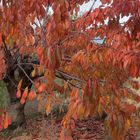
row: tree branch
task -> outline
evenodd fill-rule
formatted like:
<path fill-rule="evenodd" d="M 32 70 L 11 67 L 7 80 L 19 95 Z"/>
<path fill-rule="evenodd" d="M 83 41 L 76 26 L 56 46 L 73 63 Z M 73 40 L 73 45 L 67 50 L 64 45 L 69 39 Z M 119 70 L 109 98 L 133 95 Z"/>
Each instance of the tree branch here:
<path fill-rule="evenodd" d="M 22 67 L 18 64 L 16 65 L 22 70 L 25 75 L 29 80 L 32 84 L 36 84 L 35 83 L 28 75 Z"/>

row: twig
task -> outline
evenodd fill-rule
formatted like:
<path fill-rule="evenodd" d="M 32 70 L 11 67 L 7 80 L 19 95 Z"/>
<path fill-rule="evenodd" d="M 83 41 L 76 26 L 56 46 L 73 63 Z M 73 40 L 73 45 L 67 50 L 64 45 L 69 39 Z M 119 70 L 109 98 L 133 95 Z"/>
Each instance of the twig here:
<path fill-rule="evenodd" d="M 80 82 L 84 82 L 85 84 L 86 81 L 80 79 L 72 75 L 66 73 L 60 70 L 56 70 L 56 72 L 69 78 L 69 80 L 75 80 Z"/>
<path fill-rule="evenodd" d="M 8 74 L 6 75 L 7 77 L 11 82 L 16 89 L 18 87 L 16 83 L 12 80 Z M 24 90 L 22 87 L 21 90 Z"/>
<path fill-rule="evenodd" d="M 55 76 L 62 79 L 66 81 L 70 80 L 74 80 L 79 82 L 82 83 L 87 83 L 87 81 L 86 80 L 82 80 L 79 78 L 69 74 L 63 71 L 59 70 L 55 70 L 56 73 Z M 27 63 L 19 63 L 18 65 L 21 67 L 20 65 L 30 65 L 40 67 L 40 65 L 39 64 Z M 105 80 L 100 79 L 99 81 L 101 84 L 105 82 Z M 71 84 L 73 86 L 80 88 L 79 86 L 75 85 L 70 82 L 68 83 Z M 43 76 L 42 74 L 40 77 Z M 25 70 L 24 72 L 26 73 Z"/>
<path fill-rule="evenodd" d="M 32 84 L 36 84 L 35 83 L 28 75 L 22 67 L 18 64 L 17 65 L 23 72 Z"/>

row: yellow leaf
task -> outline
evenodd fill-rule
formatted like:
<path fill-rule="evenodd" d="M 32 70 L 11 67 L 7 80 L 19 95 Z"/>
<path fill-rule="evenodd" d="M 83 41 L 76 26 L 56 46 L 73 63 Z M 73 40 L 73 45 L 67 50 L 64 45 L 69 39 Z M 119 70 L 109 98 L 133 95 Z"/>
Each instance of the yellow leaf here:
<path fill-rule="evenodd" d="M 51 111 L 52 108 L 50 103 L 49 102 L 46 106 L 46 114 L 49 115 Z"/>
<path fill-rule="evenodd" d="M 22 81 L 23 81 L 22 78 L 19 82 L 17 87 L 19 91 L 21 89 Z"/>
<path fill-rule="evenodd" d="M 98 111 L 100 118 L 102 116 L 103 112 L 103 108 L 101 104 L 102 103 L 99 103 L 98 107 Z"/>
<path fill-rule="evenodd" d="M 36 69 L 34 69 L 31 74 L 32 77 L 34 77 L 36 73 Z"/>
<path fill-rule="evenodd" d="M 130 127 L 131 123 L 130 119 L 127 119 L 125 123 L 125 130 L 127 131 Z"/>

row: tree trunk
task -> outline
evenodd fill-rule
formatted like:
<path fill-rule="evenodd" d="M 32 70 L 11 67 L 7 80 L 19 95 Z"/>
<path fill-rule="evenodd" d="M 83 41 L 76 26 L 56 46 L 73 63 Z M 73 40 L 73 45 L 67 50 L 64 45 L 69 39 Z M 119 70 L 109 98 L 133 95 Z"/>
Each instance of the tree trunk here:
<path fill-rule="evenodd" d="M 23 94 L 23 90 L 27 87 L 29 87 L 29 91 L 30 89 L 32 85 L 32 84 L 29 80 L 21 70 L 17 68 L 18 69 L 13 70 L 8 72 L 7 75 L 4 80 L 7 85 L 8 93 L 9 91 L 11 101 L 11 105 L 8 110 L 10 114 L 12 119 L 12 123 L 10 127 L 8 128 L 18 128 L 16 127 L 21 126 L 26 123 L 24 111 L 24 107 L 25 105 L 20 104 L 20 99 L 17 99 L 16 95 L 17 91 L 17 86 L 20 79 L 24 80 L 23 81 L 21 89 L 21 90 Z M 29 76 L 31 72 L 31 68 L 29 67 L 23 67 Z M 15 77 L 15 71 L 19 72 L 18 73 L 18 79 L 17 77 L 16 75 Z"/>
<path fill-rule="evenodd" d="M 7 88 L 10 95 L 11 100 L 11 104 L 8 110 L 9 113 L 11 117 L 12 121 L 12 123 L 9 127 L 9 128 L 14 129 L 15 129 L 19 126 L 21 126 L 25 123 L 26 123 L 25 119 L 24 110 L 24 105 L 20 104 L 19 98 L 18 100 L 16 97 L 17 88 L 13 83 L 15 80 L 13 78 L 11 79 L 12 81 L 9 80 L 7 83 Z"/>

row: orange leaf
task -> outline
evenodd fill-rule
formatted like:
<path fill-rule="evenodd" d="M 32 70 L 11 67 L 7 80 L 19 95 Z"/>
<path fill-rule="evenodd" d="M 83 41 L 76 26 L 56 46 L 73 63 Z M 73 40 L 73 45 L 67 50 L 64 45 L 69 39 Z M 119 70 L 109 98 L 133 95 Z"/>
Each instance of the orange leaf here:
<path fill-rule="evenodd" d="M 124 96 L 126 96 L 126 98 L 129 94 L 128 89 L 124 89 L 123 92 L 124 92 Z"/>
<path fill-rule="evenodd" d="M 23 93 L 22 98 L 26 99 L 26 98 L 28 94 L 28 87 L 26 87 Z"/>
<path fill-rule="evenodd" d="M 22 81 L 22 78 L 19 82 L 17 87 L 19 91 L 21 88 L 23 79 Z"/>
<path fill-rule="evenodd" d="M 25 103 L 25 99 L 22 97 L 20 101 L 21 104 L 24 104 Z"/>
<path fill-rule="evenodd" d="M 125 123 L 125 129 L 128 130 L 129 129 L 131 125 L 131 122 L 128 118 Z"/>
<path fill-rule="evenodd" d="M 8 113 L 6 112 L 4 123 L 4 129 L 8 128 L 9 121 L 8 117 Z"/>
<path fill-rule="evenodd" d="M 8 114 L 8 124 L 11 125 L 12 121 L 10 116 Z"/>
<path fill-rule="evenodd" d="M 16 97 L 19 98 L 21 97 L 21 90 L 18 90 L 16 94 Z"/>
<path fill-rule="evenodd" d="M 70 123 L 70 128 L 73 129 L 75 128 L 75 124 L 74 120 L 71 120 Z"/>
<path fill-rule="evenodd" d="M 38 92 L 41 93 L 45 91 L 46 89 L 46 85 L 47 84 L 43 83 L 38 87 Z"/>
<path fill-rule="evenodd" d="M 0 32 L 0 47 L 2 44 L 2 34 Z"/>
<path fill-rule="evenodd" d="M 32 77 L 34 77 L 36 73 L 36 69 L 34 69 L 31 74 Z"/>
<path fill-rule="evenodd" d="M 127 113 L 134 113 L 136 110 L 136 106 L 132 104 L 126 104 L 124 105 L 122 110 Z"/>
<path fill-rule="evenodd" d="M 35 82 L 35 87 L 36 89 L 39 88 L 40 82 L 38 81 Z"/>
<path fill-rule="evenodd" d="M 34 91 L 30 91 L 29 96 L 28 94 L 28 98 L 31 102 L 36 96 L 36 93 Z"/>

